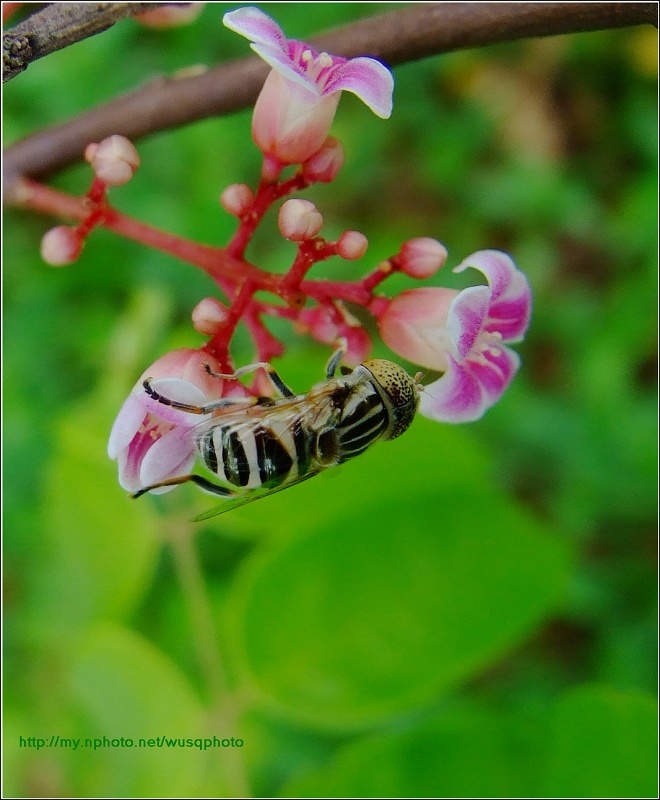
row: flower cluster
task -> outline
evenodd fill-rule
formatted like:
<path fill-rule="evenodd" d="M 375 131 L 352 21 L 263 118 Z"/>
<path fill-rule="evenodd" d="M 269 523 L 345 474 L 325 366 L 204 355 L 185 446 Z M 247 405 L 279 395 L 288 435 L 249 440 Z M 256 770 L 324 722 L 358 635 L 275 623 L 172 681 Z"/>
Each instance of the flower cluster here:
<path fill-rule="evenodd" d="M 158 394 L 198 409 L 222 397 L 268 394 L 272 387 L 259 369 L 250 388 L 222 377 L 234 372 L 228 344 L 241 321 L 254 340 L 257 362 L 269 362 L 285 349 L 261 321 L 266 314 L 290 320 L 295 331 L 329 344 L 345 339 L 347 362 L 356 365 L 365 360 L 371 348 L 371 337 L 345 304 L 361 306 L 375 318 L 381 338 L 394 353 L 442 375 L 421 388 L 420 413 L 433 420 L 456 423 L 477 420 L 502 396 L 520 366 L 519 356 L 508 346 L 522 339 L 530 321 L 531 293 L 526 278 L 506 253 L 483 249 L 466 258 L 454 271 L 478 270 L 487 282 L 458 291 L 432 286 L 410 289 L 390 298 L 376 293 L 381 283 L 396 271 L 420 281 L 433 277 L 449 258 L 445 247 L 433 238 L 417 238 L 403 243 L 399 251 L 362 278 L 352 281 L 309 280 L 306 275 L 314 265 L 335 255 L 351 261 L 364 256 L 368 242 L 362 232 L 347 230 L 334 242 L 320 237 L 325 219 L 313 203 L 293 196 L 278 208 L 279 233 L 296 246 L 296 256 L 285 275 L 273 275 L 245 261 L 244 252 L 266 211 L 276 202 L 317 182 L 332 182 L 337 176 L 345 159 L 341 143 L 329 134 L 342 90 L 354 93 L 378 116 L 386 120 L 392 112 L 393 77 L 388 69 L 376 59 L 365 57 L 350 59 L 318 52 L 302 42 L 287 39 L 277 23 L 257 8 L 243 7 L 224 15 L 225 26 L 249 39 L 253 50 L 272 67 L 253 110 L 252 137 L 263 156 L 261 180 L 255 191 L 245 184 L 231 184 L 220 196 L 221 207 L 238 219 L 237 232 L 224 250 L 187 244 L 175 251 L 211 274 L 228 302 L 211 297 L 203 298 L 192 313 L 194 327 L 210 339 L 198 350 L 176 351 L 159 360 L 145 372 L 119 413 L 110 437 L 109 456 L 118 460 L 120 484 L 133 493 L 167 480 L 173 483 L 156 490 L 165 492 L 192 468 L 197 453 L 194 429 L 201 417 L 161 402 L 143 390 L 144 377 Z M 41 253 L 52 264 L 68 263 L 79 257 L 85 237 L 96 224 L 108 222 L 106 189 L 129 181 L 140 163 L 136 151 L 122 136 L 89 146 L 86 156 L 96 175 L 87 199 L 93 210 L 78 228 L 56 227 L 45 236 Z M 292 165 L 296 170 L 290 178 L 281 176 Z M 273 303 L 262 299 L 265 291 L 274 295 Z"/>

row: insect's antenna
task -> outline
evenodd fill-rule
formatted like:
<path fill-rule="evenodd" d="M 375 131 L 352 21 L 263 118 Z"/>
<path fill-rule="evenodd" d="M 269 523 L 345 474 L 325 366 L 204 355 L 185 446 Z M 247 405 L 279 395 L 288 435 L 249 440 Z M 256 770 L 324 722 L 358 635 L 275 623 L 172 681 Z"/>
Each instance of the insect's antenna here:
<path fill-rule="evenodd" d="M 329 379 L 333 377 L 341 360 L 346 354 L 348 350 L 347 338 L 342 337 L 337 340 L 336 347 L 326 367 L 326 377 Z"/>
<path fill-rule="evenodd" d="M 414 381 L 417 387 L 421 391 L 425 391 L 425 386 L 421 382 L 428 374 L 429 370 L 423 371 L 418 371 L 414 376 Z"/>

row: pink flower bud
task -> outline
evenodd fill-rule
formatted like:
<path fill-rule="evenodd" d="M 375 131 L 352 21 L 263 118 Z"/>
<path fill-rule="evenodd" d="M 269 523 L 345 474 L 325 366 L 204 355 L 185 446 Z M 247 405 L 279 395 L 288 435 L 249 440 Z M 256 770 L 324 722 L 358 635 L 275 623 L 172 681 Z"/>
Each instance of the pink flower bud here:
<path fill-rule="evenodd" d="M 396 263 L 403 272 L 412 277 L 420 279 L 431 277 L 443 266 L 448 256 L 446 248 L 438 241 L 428 237 L 420 237 L 408 241 L 403 244 L 396 259 Z"/>
<path fill-rule="evenodd" d="M 344 360 L 349 365 L 356 366 L 362 363 L 370 354 L 372 347 L 372 342 L 370 337 L 366 330 L 361 326 L 344 325 L 340 327 L 339 335 L 346 339 L 348 348 Z"/>
<path fill-rule="evenodd" d="M 148 27 L 156 29 L 177 27 L 189 24 L 195 20 L 203 11 L 205 3 L 201 2 L 192 2 L 182 6 L 173 6 L 165 5 L 161 8 L 154 9 L 135 16 L 136 20 Z"/>
<path fill-rule="evenodd" d="M 228 318 L 229 312 L 227 308 L 217 299 L 213 297 L 208 297 L 201 300 L 194 308 L 192 314 L 193 325 L 197 331 L 205 335 L 213 336 L 224 326 Z"/>
<path fill-rule="evenodd" d="M 336 341 L 339 337 L 339 327 L 331 311 L 321 305 L 316 307 L 302 310 L 299 314 L 299 322 L 296 327 L 297 331 L 301 333 L 305 333 L 309 332 L 317 341 L 324 343 L 331 343 Z"/>
<path fill-rule="evenodd" d="M 40 253 L 44 261 L 53 266 L 63 266 L 75 262 L 81 254 L 83 246 L 83 241 L 75 229 L 68 226 L 63 225 L 54 227 L 45 233 L 41 241 Z"/>
<path fill-rule="evenodd" d="M 324 182 L 329 183 L 336 177 L 344 163 L 344 151 L 340 141 L 332 137 L 328 137 L 321 148 L 309 159 L 303 163 L 303 175 L 305 179 L 311 182 Z"/>
<path fill-rule="evenodd" d="M 307 88 L 285 78 L 273 69 L 266 80 L 254 108 L 252 130 L 254 141 L 263 153 L 274 156 L 284 164 L 297 164 L 307 160 L 322 147 L 334 118 L 339 99 L 339 93 L 331 94 L 324 97 L 316 97 Z"/>
<path fill-rule="evenodd" d="M 111 135 L 94 147 L 88 146 L 85 152 L 85 157 L 89 160 L 97 178 L 109 186 L 120 186 L 130 181 L 140 164 L 140 159 L 135 147 L 126 137 L 118 135 Z"/>
<path fill-rule="evenodd" d="M 86 147 L 84 154 L 84 158 L 90 165 L 92 161 L 98 147 L 98 143 L 89 143 Z"/>
<path fill-rule="evenodd" d="M 347 260 L 355 260 L 361 258 L 365 253 L 368 247 L 368 241 L 365 235 L 357 231 L 345 231 L 340 237 L 337 243 L 337 253 L 343 258 Z"/>
<path fill-rule="evenodd" d="M 241 216 L 245 213 L 250 210 L 254 201 L 254 194 L 251 188 L 245 184 L 232 184 L 225 189 L 220 196 L 220 204 L 227 212 L 237 217 Z"/>
<path fill-rule="evenodd" d="M 312 202 L 300 199 L 290 199 L 285 202 L 280 209 L 278 217 L 278 224 L 280 231 L 285 238 L 292 241 L 301 242 L 314 237 L 320 230 L 323 224 L 323 217 Z"/>

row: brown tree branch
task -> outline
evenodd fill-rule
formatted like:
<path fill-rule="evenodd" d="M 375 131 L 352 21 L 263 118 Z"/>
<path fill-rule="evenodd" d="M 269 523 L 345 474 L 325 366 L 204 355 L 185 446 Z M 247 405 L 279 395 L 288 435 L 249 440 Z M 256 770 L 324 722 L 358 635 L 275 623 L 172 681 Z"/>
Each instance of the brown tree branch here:
<path fill-rule="evenodd" d="M 373 55 L 393 65 L 447 52 L 530 37 L 555 35 L 645 24 L 657 24 L 657 4 L 644 2 L 523 3 L 421 3 L 361 20 L 310 39 L 315 48 L 346 56 Z M 65 123 L 34 134 L 9 147 L 5 154 L 5 174 L 6 198 L 11 202 L 10 184 L 21 176 L 43 177 L 80 159 L 87 144 L 118 132 L 134 140 L 154 132 L 177 127 L 207 117 L 235 111 L 254 102 L 268 69 L 260 59 L 253 57 L 220 65 L 200 75 L 175 79 L 161 78 Z"/>
<path fill-rule="evenodd" d="M 83 3 L 65 2 L 50 4 L 30 16 L 3 34 L 3 83 L 24 71 L 31 62 L 98 33 L 103 32 L 122 19 L 148 11 L 163 5 L 163 3 Z M 172 5 L 190 5 L 187 3 L 173 3 Z"/>

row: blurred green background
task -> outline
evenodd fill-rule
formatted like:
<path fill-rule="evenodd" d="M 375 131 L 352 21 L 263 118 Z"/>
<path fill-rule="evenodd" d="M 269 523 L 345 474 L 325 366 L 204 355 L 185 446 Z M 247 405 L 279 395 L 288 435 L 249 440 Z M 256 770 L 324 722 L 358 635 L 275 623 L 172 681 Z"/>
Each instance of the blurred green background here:
<path fill-rule="evenodd" d="M 187 522 L 213 502 L 189 485 L 160 498 L 129 501 L 106 454 L 107 435 L 121 403 L 144 367 L 174 347 L 201 344 L 189 321 L 192 307 L 215 289 L 204 275 L 168 257 L 100 231 L 91 236 L 78 263 L 58 270 L 41 263 L 38 242 L 53 220 L 8 210 L 4 225 L 5 794 L 12 796 L 600 796 L 656 796 L 656 504 L 657 32 L 650 27 L 534 40 L 434 57 L 395 69 L 395 115 L 385 123 L 345 94 L 332 132 L 345 144 L 346 164 L 335 183 L 306 192 L 324 213 L 328 239 L 351 227 L 368 235 L 371 248 L 359 264 L 331 260 L 311 275 L 344 279 L 363 274 L 413 236 L 435 236 L 449 247 L 451 267 L 479 248 L 507 249 L 530 278 L 536 303 L 521 370 L 503 400 L 478 423 L 451 428 L 418 418 L 408 434 L 327 475 L 200 525 Z M 220 25 L 226 4 L 210 4 L 190 28 L 154 32 L 130 21 L 31 65 L 4 92 L 5 143 L 70 117 L 163 73 L 247 55 L 247 43 Z M 122 211 L 200 242 L 223 245 L 234 228 L 216 198 L 229 182 L 256 183 L 260 166 L 247 111 L 139 141 L 142 165 L 131 185 L 112 191 L 112 202 Z M 325 28 L 391 8 L 392 4 L 271 4 L 266 7 L 292 37 L 304 38 Z M 329 349 L 296 336 L 285 324 L 273 325 L 289 349 L 276 366 L 286 381 L 300 392 L 320 378 Z M 243 748 L 84 748 L 84 738 L 214 737 L 243 739 Z M 271 214 L 247 254 L 255 263 L 281 271 L 291 262 L 293 247 L 279 237 Z M 75 194 L 86 192 L 90 171 L 79 165 L 51 182 Z M 25 747 L 19 737 L 80 737 L 80 748 Z M 252 360 L 247 334 L 239 333 L 234 353 L 238 364 Z M 399 276 L 382 287 L 391 294 L 415 283 Z M 461 286 L 448 268 L 433 283 Z"/>

